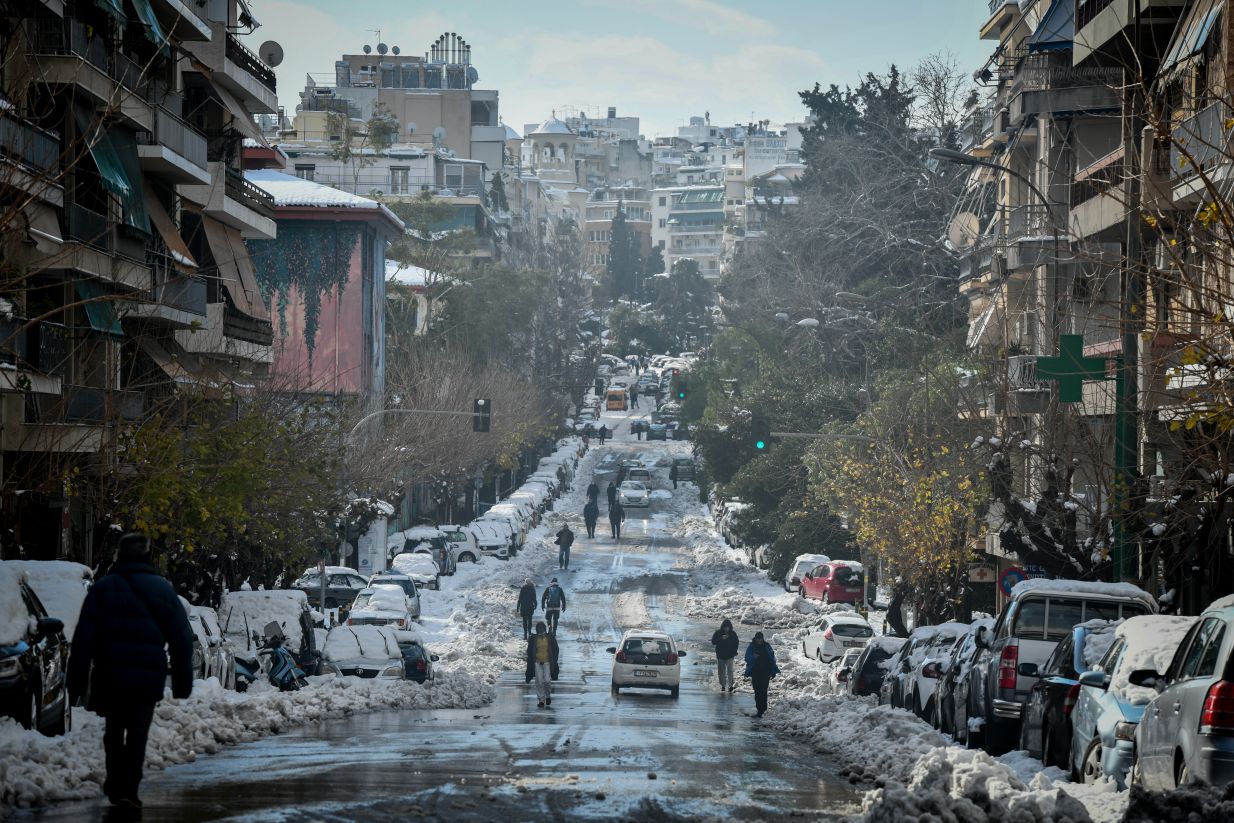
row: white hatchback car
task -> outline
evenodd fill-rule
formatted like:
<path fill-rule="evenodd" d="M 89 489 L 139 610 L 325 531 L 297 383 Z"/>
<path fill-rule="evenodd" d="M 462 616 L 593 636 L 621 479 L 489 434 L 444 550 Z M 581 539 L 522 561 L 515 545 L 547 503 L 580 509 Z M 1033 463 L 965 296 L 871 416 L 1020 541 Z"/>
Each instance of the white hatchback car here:
<path fill-rule="evenodd" d="M 837 659 L 850 649 L 861 649 L 874 635 L 873 629 L 865 619 L 854 613 L 840 612 L 828 615 L 802 640 L 802 651 L 804 656 L 826 662 L 830 662 Z"/>
<path fill-rule="evenodd" d="M 648 507 L 650 503 L 650 495 L 646 485 L 642 482 L 627 480 L 618 487 L 618 499 L 623 507 Z"/>
<path fill-rule="evenodd" d="M 617 695 L 623 687 L 667 690 L 673 698 L 678 698 L 680 683 L 680 658 L 685 656 L 685 651 L 678 650 L 672 636 L 654 629 L 631 629 L 624 633 L 619 647 L 610 647 L 606 650 L 615 655 L 612 673 L 612 694 Z"/>

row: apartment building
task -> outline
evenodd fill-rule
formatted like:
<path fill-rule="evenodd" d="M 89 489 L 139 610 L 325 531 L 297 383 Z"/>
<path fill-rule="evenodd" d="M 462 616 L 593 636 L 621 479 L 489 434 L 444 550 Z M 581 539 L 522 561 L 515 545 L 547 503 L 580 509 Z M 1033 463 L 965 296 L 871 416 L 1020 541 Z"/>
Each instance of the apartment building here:
<path fill-rule="evenodd" d="M 0 516 L 28 557 L 91 559 L 107 522 L 98 494 L 118 462 L 118 428 L 164 406 L 184 384 L 221 394 L 268 373 L 272 331 L 243 240 L 274 237 L 273 200 L 243 181 L 240 144 L 245 137 L 260 138 L 251 116 L 276 110 L 274 72 L 241 43 L 248 23 L 235 0 L 208 0 L 192 7 L 168 0 L 136 0 L 134 17 L 126 17 L 120 4 L 9 3 L 0 82 L 0 188 L 4 188 L 5 218 L 0 224 L 0 253 L 6 265 L 0 283 Z"/>
<path fill-rule="evenodd" d="M 624 212 L 627 227 L 638 235 L 640 255 L 645 259 L 652 249 L 651 228 L 651 195 L 646 187 L 606 187 L 592 191 L 586 204 L 585 221 L 583 228 L 583 263 L 594 276 L 600 277 L 608 263 L 609 245 L 612 238 L 612 223 L 619 210 Z"/>
<path fill-rule="evenodd" d="M 720 277 L 724 252 L 725 214 L 725 188 L 722 183 L 717 185 L 670 187 L 657 188 L 651 191 L 651 237 L 653 245 L 662 250 L 667 270 L 671 271 L 676 260 L 689 257 L 698 260 L 703 276 L 715 282 Z"/>

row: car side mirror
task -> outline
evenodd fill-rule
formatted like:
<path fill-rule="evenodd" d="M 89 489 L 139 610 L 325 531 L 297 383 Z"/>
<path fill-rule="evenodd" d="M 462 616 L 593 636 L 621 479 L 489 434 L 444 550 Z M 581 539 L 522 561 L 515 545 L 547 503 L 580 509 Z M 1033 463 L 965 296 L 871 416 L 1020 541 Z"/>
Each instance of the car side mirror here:
<path fill-rule="evenodd" d="M 1132 685 L 1155 689 L 1159 691 L 1164 687 L 1163 678 L 1156 670 L 1141 669 L 1139 670 L 1133 670 L 1128 677 L 1128 682 Z"/>
<path fill-rule="evenodd" d="M 615 654 L 616 652 L 616 647 L 608 647 L 606 650 L 608 653 Z"/>
<path fill-rule="evenodd" d="M 989 649 L 990 647 L 989 640 L 987 634 L 987 630 L 983 625 L 977 632 L 974 637 L 974 645 L 979 648 L 984 649 Z"/>
<path fill-rule="evenodd" d="M 908 659 L 901 660 L 901 669 L 905 674 L 911 671 L 910 663 Z"/>
<path fill-rule="evenodd" d="M 1017 670 L 1018 676 L 1035 678 L 1039 677 L 1039 664 L 1028 662 L 1018 664 Z"/>
<path fill-rule="evenodd" d="M 48 636 L 62 631 L 64 627 L 63 621 L 57 618 L 49 617 L 38 618 L 35 631 L 35 638 L 41 640 Z"/>
<path fill-rule="evenodd" d="M 1080 674 L 1078 681 L 1081 686 L 1087 686 L 1096 688 L 1104 691 L 1108 689 L 1111 681 L 1111 676 L 1105 672 L 1097 671 L 1089 671 Z"/>
<path fill-rule="evenodd" d="M 683 657 L 687 654 L 685 650 L 680 650 L 677 652 L 679 657 Z"/>
<path fill-rule="evenodd" d="M 431 662 L 438 662 L 440 658 L 439 655 L 435 654 L 431 654 L 430 657 Z"/>

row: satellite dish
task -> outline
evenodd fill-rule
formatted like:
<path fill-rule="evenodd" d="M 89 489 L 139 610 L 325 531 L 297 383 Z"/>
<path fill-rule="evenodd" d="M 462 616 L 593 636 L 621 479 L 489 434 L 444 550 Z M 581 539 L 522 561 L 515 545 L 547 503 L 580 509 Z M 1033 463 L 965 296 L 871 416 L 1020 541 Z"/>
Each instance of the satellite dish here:
<path fill-rule="evenodd" d="M 407 130 L 408 134 L 414 134 L 416 131 L 416 122 L 409 122 L 407 125 Z"/>
<path fill-rule="evenodd" d="M 385 43 L 379 43 L 377 46 L 377 50 L 380 55 L 384 55 L 388 53 L 389 49 Z"/>
<path fill-rule="evenodd" d="M 370 54 L 372 51 L 372 47 L 369 45 L 364 45 L 362 50 L 365 55 Z"/>
<path fill-rule="evenodd" d="M 467 68 L 467 74 L 468 82 L 473 85 L 478 81 L 479 77 L 477 69 L 473 66 Z"/>
<path fill-rule="evenodd" d="M 949 225 L 947 234 L 948 240 L 953 248 L 960 249 L 968 248 L 974 245 L 980 233 L 979 221 L 976 215 L 971 212 L 961 212 L 954 217 Z"/>
<path fill-rule="evenodd" d="M 396 46 L 392 47 L 392 54 L 396 56 L 400 54 L 401 52 L 400 47 Z"/>
<path fill-rule="evenodd" d="M 446 134 L 446 130 L 441 126 L 439 126 L 434 129 L 433 134 L 433 138 L 440 140 L 444 138 Z"/>
<path fill-rule="evenodd" d="M 260 47 L 258 52 L 262 60 L 269 66 L 273 68 L 279 66 L 284 58 L 284 53 L 282 47 L 278 42 L 270 40 L 263 43 Z"/>

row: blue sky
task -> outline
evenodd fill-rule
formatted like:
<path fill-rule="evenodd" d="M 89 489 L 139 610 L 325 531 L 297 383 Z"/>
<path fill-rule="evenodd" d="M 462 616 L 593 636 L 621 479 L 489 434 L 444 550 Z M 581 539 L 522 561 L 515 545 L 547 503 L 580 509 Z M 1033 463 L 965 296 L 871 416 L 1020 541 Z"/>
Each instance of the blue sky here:
<path fill-rule="evenodd" d="M 969 73 L 980 66 L 995 44 L 977 40 L 977 29 L 988 15 L 987 0 L 764 0 L 760 3 L 729 0 L 453 0 L 431 4 L 417 0 L 249 0 L 262 27 L 248 39 L 253 47 L 270 38 L 282 43 L 287 58 L 277 70 L 281 104 L 293 111 L 307 73 L 332 77 L 334 59 L 377 40 L 371 29 L 381 29 L 381 39 L 409 54 L 423 54 L 441 32 L 457 32 L 471 44 L 482 88 L 499 90 L 502 119 L 521 131 L 524 123 L 541 121 L 556 107 L 617 107 L 620 115 L 640 115 L 646 136 L 669 133 L 693 114 L 711 113 L 713 123 L 747 122 L 751 117 L 781 122 L 800 119 L 804 113 L 796 93 L 817 83 L 853 83 L 866 71 L 884 71 L 891 62 L 906 67 L 932 52 L 950 52 Z"/>

